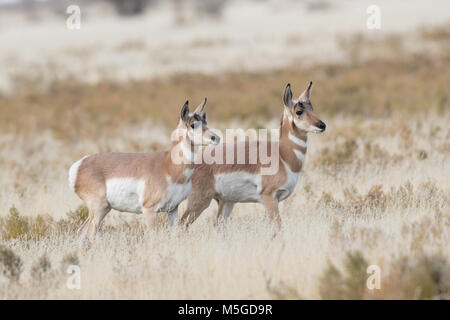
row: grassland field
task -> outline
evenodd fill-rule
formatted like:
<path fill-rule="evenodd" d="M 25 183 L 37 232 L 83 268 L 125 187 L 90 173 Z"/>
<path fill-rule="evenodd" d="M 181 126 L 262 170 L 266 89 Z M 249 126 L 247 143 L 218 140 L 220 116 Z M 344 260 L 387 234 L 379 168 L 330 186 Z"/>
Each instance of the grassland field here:
<path fill-rule="evenodd" d="M 450 101 L 450 39 L 445 27 L 423 32 L 421 41 L 431 43 L 436 50 L 404 51 L 398 55 L 364 57 L 364 51 L 371 46 L 399 52 L 401 39 L 369 43 L 357 35 L 345 44 L 348 63 L 318 63 L 308 66 L 291 65 L 270 70 L 212 74 L 188 73 L 122 82 L 106 79 L 93 84 L 74 77 L 50 79 L 24 73 L 13 76 L 13 93 L 1 93 L 0 99 L 0 299 L 53 298 L 61 299 L 164 298 L 199 299 L 207 298 L 256 299 L 378 299 L 382 298 L 429 299 L 450 297 Z M 69 165 L 86 154 L 114 151 L 141 152 L 168 149 L 170 133 L 177 123 L 179 110 L 186 99 L 194 102 L 208 96 L 208 125 L 214 128 L 277 128 L 282 110 L 282 92 L 286 83 L 291 82 L 295 94 L 299 94 L 309 80 L 315 81 L 312 100 L 316 112 L 327 125 L 326 133 L 309 137 L 306 165 L 294 193 L 281 204 L 282 232 L 274 241 L 269 236 L 271 227 L 260 204 L 241 204 L 236 206 L 225 233 L 212 226 L 217 208 L 213 203 L 188 231 L 166 229 L 166 216 L 160 215 L 161 230 L 155 234 L 149 231 L 140 216 L 112 211 L 107 217 L 97 240 L 87 250 L 79 247 L 75 231 L 87 216 L 87 210 L 66 183 Z M 368 265 L 378 265 L 381 271 L 381 290 L 369 290 L 366 285 Z M 80 265 L 81 285 L 79 289 L 68 289 L 67 265 Z"/>

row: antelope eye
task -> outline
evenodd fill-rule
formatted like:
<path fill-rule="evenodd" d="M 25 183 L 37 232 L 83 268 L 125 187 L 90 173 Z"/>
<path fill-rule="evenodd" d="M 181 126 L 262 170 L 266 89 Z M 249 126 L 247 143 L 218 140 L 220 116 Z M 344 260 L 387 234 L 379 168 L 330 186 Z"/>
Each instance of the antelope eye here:
<path fill-rule="evenodd" d="M 197 127 L 201 126 L 202 122 L 200 121 L 196 121 L 192 123 L 191 123 L 190 127 L 193 129 L 197 128 Z"/>
<path fill-rule="evenodd" d="M 300 109 L 296 111 L 296 113 L 299 117 L 303 112 L 303 111 L 304 110 Z"/>

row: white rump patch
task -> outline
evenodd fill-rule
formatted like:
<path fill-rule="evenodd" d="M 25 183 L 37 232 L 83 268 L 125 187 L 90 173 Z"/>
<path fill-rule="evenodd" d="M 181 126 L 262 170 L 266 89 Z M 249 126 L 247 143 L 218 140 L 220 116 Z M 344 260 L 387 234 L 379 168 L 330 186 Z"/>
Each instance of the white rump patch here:
<path fill-rule="evenodd" d="M 84 156 L 84 157 L 72 164 L 69 170 L 68 179 L 69 186 L 75 193 L 75 186 L 77 178 L 79 166 L 82 164 L 83 160 L 89 156 L 89 155 Z"/>
<path fill-rule="evenodd" d="M 145 188 L 145 181 L 143 180 L 131 178 L 113 178 L 106 181 L 107 200 L 109 204 L 113 209 L 124 212 L 138 213 L 142 213 L 142 207 Z"/>
<path fill-rule="evenodd" d="M 236 172 L 232 173 L 226 173 L 215 175 L 215 188 L 221 199 L 227 202 L 261 202 L 262 180 L 261 175 L 242 172 Z"/>
<path fill-rule="evenodd" d="M 301 147 L 306 148 L 307 145 L 306 142 L 300 139 L 293 135 L 289 132 L 288 134 L 288 138 L 292 141 L 297 145 Z"/>

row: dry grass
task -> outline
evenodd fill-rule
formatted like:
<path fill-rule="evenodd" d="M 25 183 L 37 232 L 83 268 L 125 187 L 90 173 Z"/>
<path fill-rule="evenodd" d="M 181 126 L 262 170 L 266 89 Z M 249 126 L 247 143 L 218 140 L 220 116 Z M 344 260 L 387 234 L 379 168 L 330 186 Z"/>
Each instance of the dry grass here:
<path fill-rule="evenodd" d="M 448 263 L 450 256 L 450 154 L 449 107 L 450 57 L 444 50 L 440 55 L 412 54 L 390 59 L 376 59 L 344 65 L 329 64 L 259 73 L 224 74 L 215 76 L 188 74 L 149 81 L 130 82 L 122 85 L 108 82 L 90 85 L 77 81 L 55 81 L 49 86 L 41 86 L 39 78 L 17 77 L 17 94 L 0 96 L 0 178 L 2 192 L 0 196 L 0 298 L 264 298 L 287 299 L 311 298 L 366 299 L 395 298 L 418 299 L 449 298 Z M 294 194 L 281 205 L 283 232 L 274 240 L 270 239 L 270 226 L 260 205 L 237 205 L 226 231 L 222 232 L 211 227 L 217 207 L 213 204 L 187 232 L 166 230 L 165 217 L 161 217 L 162 231 L 155 233 L 149 232 L 139 216 L 115 212 L 109 214 L 96 242 L 88 248 L 80 249 L 74 232 L 86 217 L 87 211 L 66 184 L 68 166 L 84 154 L 109 151 L 142 151 L 168 148 L 168 132 L 175 124 L 178 111 L 186 97 L 195 102 L 207 95 L 210 102 L 208 115 L 210 127 L 277 127 L 281 110 L 281 91 L 288 80 L 299 92 L 309 79 L 316 80 L 313 102 L 318 114 L 327 124 L 327 132 L 309 139 L 306 166 Z M 381 269 L 381 290 L 371 292 L 364 286 L 366 265 L 377 264 Z M 69 276 L 65 271 L 71 263 L 81 267 L 81 290 L 71 290 L 65 285 Z"/>

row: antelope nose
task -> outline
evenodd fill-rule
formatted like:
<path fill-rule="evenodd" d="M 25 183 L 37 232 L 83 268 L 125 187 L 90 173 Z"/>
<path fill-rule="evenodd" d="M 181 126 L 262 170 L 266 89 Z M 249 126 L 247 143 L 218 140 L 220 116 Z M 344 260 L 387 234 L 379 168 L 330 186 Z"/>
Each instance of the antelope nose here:
<path fill-rule="evenodd" d="M 316 126 L 320 129 L 321 129 L 322 132 L 325 131 L 326 127 L 325 123 L 321 121 L 320 121 L 318 125 Z"/>

